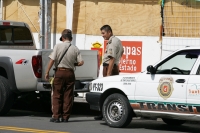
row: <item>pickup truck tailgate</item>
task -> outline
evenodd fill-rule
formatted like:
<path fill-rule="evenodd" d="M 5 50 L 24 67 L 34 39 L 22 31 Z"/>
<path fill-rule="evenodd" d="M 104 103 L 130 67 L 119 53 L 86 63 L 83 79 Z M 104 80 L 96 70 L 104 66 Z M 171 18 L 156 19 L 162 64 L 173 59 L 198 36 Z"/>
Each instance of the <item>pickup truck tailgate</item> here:
<path fill-rule="evenodd" d="M 98 67 L 98 59 L 97 54 L 98 56 L 98 51 L 88 50 L 80 50 L 82 57 L 84 61 L 84 65 L 79 67 L 77 67 L 75 68 L 75 72 L 76 80 L 80 80 L 95 79 L 98 77 L 99 68 Z M 48 65 L 49 59 L 48 55 L 49 56 L 51 54 L 52 50 L 51 49 L 49 50 L 43 50 L 41 51 L 42 55 L 42 81 L 45 81 L 45 73 Z M 53 70 L 54 66 L 53 66 L 50 71 L 49 75 L 52 76 L 53 76 L 54 72 Z"/>
<path fill-rule="evenodd" d="M 99 71 L 98 64 L 98 51 L 88 50 L 80 50 L 82 57 L 84 61 L 84 65 L 79 67 L 76 67 L 75 73 L 76 79 L 77 80 L 93 79 L 96 79 L 98 76 Z"/>
<path fill-rule="evenodd" d="M 42 81 L 46 81 L 45 78 L 45 74 L 49 61 L 49 56 L 53 50 L 51 49 L 44 49 L 46 50 L 42 50 L 42 55 L 41 53 L 42 57 Z M 50 71 L 49 75 L 50 77 L 53 76 L 54 72 L 53 70 L 54 66 L 53 66 Z"/>

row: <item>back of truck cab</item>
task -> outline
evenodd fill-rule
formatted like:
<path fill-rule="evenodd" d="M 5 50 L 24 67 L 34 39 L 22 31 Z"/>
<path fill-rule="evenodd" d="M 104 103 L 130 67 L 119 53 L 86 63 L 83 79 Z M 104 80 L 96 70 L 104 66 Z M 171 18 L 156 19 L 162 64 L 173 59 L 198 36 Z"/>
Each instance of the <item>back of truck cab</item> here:
<path fill-rule="evenodd" d="M 27 23 L 21 22 L 10 21 L 2 20 L 4 21 L 0 21 L 0 28 L 1 28 L 0 32 L 0 36 L 1 42 L 0 40 L 1 46 L 0 44 L 0 49 L 13 49 L 18 50 L 16 49 L 23 50 L 36 50 L 36 46 L 34 41 L 32 33 L 30 32 L 30 28 Z"/>

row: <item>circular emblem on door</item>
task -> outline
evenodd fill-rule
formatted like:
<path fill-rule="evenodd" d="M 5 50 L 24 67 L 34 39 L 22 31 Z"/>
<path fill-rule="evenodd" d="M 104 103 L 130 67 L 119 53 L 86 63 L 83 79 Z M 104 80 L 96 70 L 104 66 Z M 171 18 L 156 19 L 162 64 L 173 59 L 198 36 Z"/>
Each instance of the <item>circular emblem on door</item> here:
<path fill-rule="evenodd" d="M 166 100 L 168 98 L 171 96 L 174 89 L 173 86 L 173 78 L 171 77 L 162 77 L 159 82 L 159 85 L 157 89 L 158 89 L 158 92 L 161 97 Z"/>

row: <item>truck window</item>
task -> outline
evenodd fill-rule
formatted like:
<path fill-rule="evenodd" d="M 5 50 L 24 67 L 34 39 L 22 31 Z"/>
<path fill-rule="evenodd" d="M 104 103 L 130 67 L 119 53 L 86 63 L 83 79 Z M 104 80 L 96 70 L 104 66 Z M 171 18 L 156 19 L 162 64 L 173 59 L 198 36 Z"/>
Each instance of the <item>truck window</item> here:
<path fill-rule="evenodd" d="M 198 50 L 188 50 L 186 51 L 182 51 L 174 55 L 166 60 L 162 62 L 158 65 L 157 66 L 156 74 L 178 74 L 189 75 L 191 70 L 192 70 L 193 66 L 195 63 L 200 53 L 200 51 Z"/>
<path fill-rule="evenodd" d="M 27 45 L 25 46 L 29 45 L 33 45 L 32 35 L 31 34 L 28 28 L 27 27 L 23 27 L 9 26 L 0 26 L 0 45 L 22 45 L 20 46 Z"/>
<path fill-rule="evenodd" d="M 9 43 L 7 44 L 11 43 L 9 44 L 13 43 L 12 40 L 12 28 L 2 28 L 4 29 L 0 29 L 0 35 L 1 43 Z"/>

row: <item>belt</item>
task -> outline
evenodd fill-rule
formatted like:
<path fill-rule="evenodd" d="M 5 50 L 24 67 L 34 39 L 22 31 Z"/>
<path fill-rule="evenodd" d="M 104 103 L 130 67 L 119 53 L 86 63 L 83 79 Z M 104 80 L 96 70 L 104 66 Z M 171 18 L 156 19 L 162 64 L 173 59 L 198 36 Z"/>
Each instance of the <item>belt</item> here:
<path fill-rule="evenodd" d="M 57 70 L 63 71 L 70 70 L 72 69 L 68 68 L 57 68 Z"/>
<path fill-rule="evenodd" d="M 109 64 L 105 63 L 103 63 L 103 66 L 109 66 Z M 115 63 L 114 66 L 117 66 Z"/>

